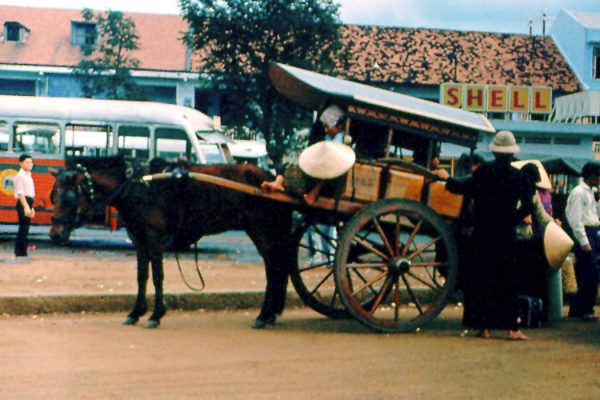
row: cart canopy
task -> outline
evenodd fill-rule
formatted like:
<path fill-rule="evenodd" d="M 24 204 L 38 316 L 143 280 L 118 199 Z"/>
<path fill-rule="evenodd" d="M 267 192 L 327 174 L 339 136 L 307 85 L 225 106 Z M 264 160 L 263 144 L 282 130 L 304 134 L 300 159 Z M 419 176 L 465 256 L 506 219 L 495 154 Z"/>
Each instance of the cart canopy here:
<path fill-rule="evenodd" d="M 275 87 L 282 95 L 298 105 L 314 110 L 320 111 L 330 104 L 337 104 L 346 108 L 351 117 L 382 124 L 397 130 L 416 133 L 435 140 L 454 143 L 470 147 L 475 147 L 480 132 L 495 132 L 494 128 L 485 116 L 406 95 L 358 83 L 340 79 L 279 63 L 272 63 L 270 67 L 270 77 Z"/>

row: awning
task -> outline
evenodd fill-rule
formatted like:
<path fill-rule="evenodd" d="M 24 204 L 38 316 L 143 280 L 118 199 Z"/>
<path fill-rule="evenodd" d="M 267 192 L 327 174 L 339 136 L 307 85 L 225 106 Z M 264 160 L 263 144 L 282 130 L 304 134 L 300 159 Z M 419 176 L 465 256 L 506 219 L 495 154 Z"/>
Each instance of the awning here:
<path fill-rule="evenodd" d="M 326 106 L 333 103 L 347 107 L 349 113 L 392 126 L 400 128 L 405 127 L 414 131 L 421 131 L 438 136 L 442 140 L 466 144 L 476 143 L 479 132 L 495 132 L 494 128 L 485 116 L 395 92 L 332 77 L 283 64 L 272 63 L 270 67 L 270 77 L 277 90 L 285 97 L 297 104 L 312 110 L 321 110 Z"/>

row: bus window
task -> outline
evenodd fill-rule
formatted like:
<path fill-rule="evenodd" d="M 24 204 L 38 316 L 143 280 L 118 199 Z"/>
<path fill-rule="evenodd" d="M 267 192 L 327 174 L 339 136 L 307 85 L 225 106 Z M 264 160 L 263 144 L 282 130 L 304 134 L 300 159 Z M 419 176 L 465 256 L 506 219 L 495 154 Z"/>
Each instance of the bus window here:
<path fill-rule="evenodd" d="M 13 150 L 16 152 L 22 152 L 48 154 L 58 154 L 60 147 L 60 127 L 55 124 L 46 124 L 23 122 L 18 122 L 14 124 L 14 139 Z"/>
<path fill-rule="evenodd" d="M 202 152 L 206 159 L 206 164 L 220 164 L 227 163 L 223 155 L 222 150 L 217 144 L 209 143 L 200 143 L 199 146 Z"/>
<path fill-rule="evenodd" d="M 136 158 L 142 160 L 149 160 L 150 129 L 148 127 L 138 126 L 120 126 L 118 130 L 117 141 L 117 148 L 118 154 L 121 154 L 127 157 Z"/>
<path fill-rule="evenodd" d="M 157 128 L 155 131 L 155 141 L 156 157 L 162 158 L 171 161 L 184 157 L 193 164 L 198 162 L 196 155 L 193 152 L 189 141 L 186 132 L 180 129 L 168 128 Z"/>
<path fill-rule="evenodd" d="M 8 127 L 5 121 L 0 121 L 0 151 L 8 151 L 9 136 Z"/>
<path fill-rule="evenodd" d="M 86 156 L 105 156 L 110 155 L 110 150 L 112 146 L 112 130 L 110 126 L 100 126 L 73 124 L 66 125 L 65 136 L 65 157 Z"/>

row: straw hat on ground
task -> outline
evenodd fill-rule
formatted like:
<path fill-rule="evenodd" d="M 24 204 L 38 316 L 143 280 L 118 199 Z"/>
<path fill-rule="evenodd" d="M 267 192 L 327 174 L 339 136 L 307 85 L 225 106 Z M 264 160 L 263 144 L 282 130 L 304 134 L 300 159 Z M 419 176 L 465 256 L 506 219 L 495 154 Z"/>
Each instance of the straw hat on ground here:
<path fill-rule="evenodd" d="M 572 248 L 574 243 L 564 230 L 554 222 L 550 222 L 546 227 L 544 235 L 544 249 L 546 258 L 549 265 L 555 271 L 559 270 Z"/>
<path fill-rule="evenodd" d="M 345 144 L 329 141 L 323 141 L 314 144 L 308 147 L 300 154 L 299 161 L 299 166 L 304 173 L 314 178 L 321 179 L 331 179 L 339 177 L 348 171 L 354 163 L 356 158 L 353 149 Z"/>
<path fill-rule="evenodd" d="M 495 153 L 508 154 L 512 154 L 520 152 L 520 148 L 517 144 L 514 136 L 512 132 L 506 130 L 502 130 L 497 132 L 493 140 L 489 145 L 489 150 Z"/>

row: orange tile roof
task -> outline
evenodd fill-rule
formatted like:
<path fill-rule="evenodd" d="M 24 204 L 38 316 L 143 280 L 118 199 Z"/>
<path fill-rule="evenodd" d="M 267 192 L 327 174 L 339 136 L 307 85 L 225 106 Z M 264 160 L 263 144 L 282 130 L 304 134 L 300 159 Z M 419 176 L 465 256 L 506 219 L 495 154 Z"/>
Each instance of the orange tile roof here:
<path fill-rule="evenodd" d="M 435 85 L 445 82 L 510 85 L 549 86 L 558 91 L 573 92 L 580 90 L 579 82 L 550 37 L 526 35 L 426 29 L 420 28 L 396 28 L 369 26 L 345 25 L 342 29 L 342 37 L 348 51 L 347 58 L 339 57 L 337 65 L 338 76 L 361 81 L 368 81 L 388 84 Z M 375 62 L 379 68 L 373 69 Z"/>
<path fill-rule="evenodd" d="M 0 6 L 0 30 L 4 28 L 4 23 L 8 21 L 16 21 L 27 27 L 30 31 L 25 38 L 25 43 L 19 43 L 0 41 L 0 63 L 7 64 L 57 66 L 74 66 L 81 60 L 81 52 L 79 46 L 72 45 L 70 41 L 71 27 L 71 21 L 83 21 L 80 10 L 52 9 L 6 6 Z M 139 43 L 140 49 L 135 52 L 135 56 L 140 62 L 141 69 L 169 71 L 185 71 L 185 63 L 186 47 L 179 39 L 187 29 L 187 24 L 180 16 L 137 13 L 125 13 L 135 20 L 140 39 Z"/>
<path fill-rule="evenodd" d="M 338 57 L 337 74 L 341 77 L 354 80 L 393 85 L 438 85 L 444 82 L 550 86 L 555 90 L 563 92 L 574 92 L 580 90 L 580 84 L 553 42 L 549 37 L 508 34 L 408 28 L 395 28 L 371 26 L 342 25 L 342 40 L 348 52 L 348 57 Z M 71 21 L 82 21 L 81 10 L 51 9 L 8 6 L 0 6 L 0 30 L 6 21 L 16 21 L 30 29 L 25 43 L 0 42 L 0 64 L 75 66 L 81 58 L 80 48 L 70 44 Z M 135 52 L 135 57 L 140 60 L 140 69 L 168 71 L 184 71 L 186 49 L 180 38 L 187 29 L 187 24 L 180 16 L 137 13 L 125 13 L 134 19 L 140 36 L 140 50 Z M 194 70 L 199 71 L 197 57 L 193 57 Z M 380 67 L 376 70 L 371 69 L 375 62 Z"/>

